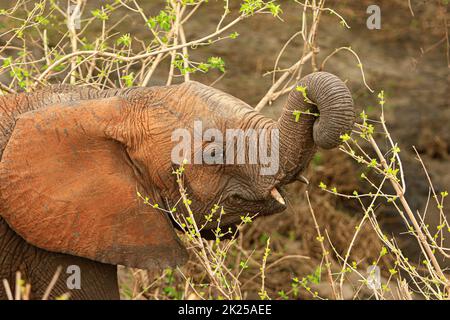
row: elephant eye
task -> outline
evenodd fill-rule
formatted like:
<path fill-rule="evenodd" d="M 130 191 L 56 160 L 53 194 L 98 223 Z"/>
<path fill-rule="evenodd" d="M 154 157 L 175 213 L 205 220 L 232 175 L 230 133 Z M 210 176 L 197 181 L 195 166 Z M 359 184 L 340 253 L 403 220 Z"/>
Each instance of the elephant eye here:
<path fill-rule="evenodd" d="M 203 153 L 203 159 L 205 164 L 224 164 L 225 162 L 225 151 L 222 145 L 214 142 L 209 144 L 204 148 Z"/>

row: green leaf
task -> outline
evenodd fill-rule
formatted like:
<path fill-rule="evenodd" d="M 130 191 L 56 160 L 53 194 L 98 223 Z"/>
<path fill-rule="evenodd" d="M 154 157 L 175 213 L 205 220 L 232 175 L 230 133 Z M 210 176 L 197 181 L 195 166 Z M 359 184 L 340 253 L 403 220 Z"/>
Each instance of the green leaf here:
<path fill-rule="evenodd" d="M 280 6 L 281 5 L 277 5 L 273 2 L 267 4 L 267 7 L 271 13 L 274 17 L 277 17 L 283 12 Z"/>
<path fill-rule="evenodd" d="M 10 57 L 5 58 L 3 61 L 3 67 L 7 67 L 11 65 L 12 63 L 12 57 L 8 56 Z"/>
<path fill-rule="evenodd" d="M 239 12 L 246 16 L 253 15 L 255 12 L 256 11 L 260 9 L 264 6 L 264 2 L 261 0 L 244 0 L 244 1 L 241 6 Z"/>
<path fill-rule="evenodd" d="M 234 32 L 232 33 L 228 36 L 232 39 L 236 39 L 239 35 L 239 33 L 238 32 Z"/>
<path fill-rule="evenodd" d="M 116 42 L 119 45 L 123 45 L 129 47 L 131 44 L 131 37 L 129 33 L 121 36 Z"/>
<path fill-rule="evenodd" d="M 157 16 L 149 18 L 147 21 L 147 25 L 152 29 L 154 29 L 157 25 L 161 29 L 165 31 L 169 31 L 171 28 L 172 23 L 175 19 L 176 18 L 172 15 L 163 10 L 161 10 Z"/>
<path fill-rule="evenodd" d="M 128 87 L 129 87 L 133 86 L 134 80 L 134 73 L 131 73 L 127 75 L 121 77 L 121 79 L 125 81 L 125 85 Z"/>
<path fill-rule="evenodd" d="M 320 266 L 318 266 L 315 270 L 313 274 L 307 276 L 307 280 L 315 284 L 319 284 L 321 280 L 321 274 L 322 270 Z"/>
<path fill-rule="evenodd" d="M 212 69 L 213 68 L 220 70 L 221 72 L 225 72 L 225 63 L 222 58 L 218 57 L 209 57 L 207 61 Z"/>
<path fill-rule="evenodd" d="M 348 141 L 350 139 L 350 135 L 348 133 L 344 133 L 346 134 L 340 136 L 341 140 L 344 142 Z"/>
<path fill-rule="evenodd" d="M 295 122 L 298 122 L 300 118 L 302 112 L 298 110 L 294 110 L 292 113 L 295 117 Z"/>
<path fill-rule="evenodd" d="M 103 21 L 105 21 L 109 19 L 109 18 L 106 12 L 104 12 L 103 7 L 100 11 L 100 9 L 98 9 L 91 11 L 91 14 L 95 17 Z"/>

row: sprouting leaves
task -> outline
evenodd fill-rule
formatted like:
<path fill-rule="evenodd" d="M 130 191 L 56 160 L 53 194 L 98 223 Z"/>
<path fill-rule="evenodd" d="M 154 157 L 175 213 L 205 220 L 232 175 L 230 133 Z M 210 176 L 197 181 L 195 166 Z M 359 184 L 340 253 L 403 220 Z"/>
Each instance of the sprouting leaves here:
<path fill-rule="evenodd" d="M 266 275 L 265 275 L 267 260 L 271 251 L 270 246 L 270 238 L 268 238 L 266 244 L 266 246 L 264 252 L 262 264 L 260 268 L 262 282 L 261 284 L 261 288 L 257 295 L 259 295 L 261 300 L 266 300 L 270 299 L 267 292 L 265 288 L 265 279 Z"/>
<path fill-rule="evenodd" d="M 386 102 L 385 97 L 384 90 L 380 90 L 382 91 L 378 94 L 379 104 L 382 106 L 384 106 L 385 102 Z"/>
<path fill-rule="evenodd" d="M 149 18 L 147 21 L 147 26 L 148 24 L 149 28 L 154 29 L 157 27 L 165 31 L 169 31 L 171 28 L 172 23 L 175 19 L 176 18 L 172 15 L 163 10 L 161 10 L 157 16 Z"/>
<path fill-rule="evenodd" d="M 250 15 L 254 14 L 256 10 L 260 9 L 264 6 L 264 2 L 261 0 L 244 0 L 242 4 L 241 5 L 239 12 L 245 15 Z"/>
<path fill-rule="evenodd" d="M 190 61 L 188 66 L 185 66 L 185 62 L 187 61 L 188 57 L 184 56 L 180 56 L 174 60 L 173 65 L 180 71 L 182 75 L 189 73 L 194 73 L 198 71 L 205 73 L 212 69 L 216 69 L 222 72 L 225 72 L 225 61 L 220 57 L 209 57 L 207 62 L 194 63 L 195 62 Z"/>
<path fill-rule="evenodd" d="M 392 150 L 394 154 L 396 154 L 400 153 L 401 150 L 400 149 L 397 144 L 393 147 L 393 149 Z"/>
<path fill-rule="evenodd" d="M 12 63 L 12 57 L 10 56 L 3 59 L 3 67 L 5 67 L 5 68 L 10 66 Z"/>
<path fill-rule="evenodd" d="M 109 19 L 109 17 L 108 15 L 103 8 L 101 9 L 96 9 L 92 11 L 91 12 L 92 15 L 97 18 L 101 20 L 101 21 L 105 21 Z"/>
<path fill-rule="evenodd" d="M 367 121 L 368 117 L 365 111 L 364 110 L 360 113 L 360 117 L 364 122 L 365 123 Z"/>
<path fill-rule="evenodd" d="M 300 120 L 301 112 L 302 111 L 296 110 L 292 112 L 294 113 L 293 114 L 295 117 L 295 122 L 298 122 Z"/>
<path fill-rule="evenodd" d="M 322 268 L 319 265 L 312 274 L 308 275 L 307 276 L 307 280 L 311 282 L 311 283 L 318 284 L 320 283 L 321 279 Z"/>
<path fill-rule="evenodd" d="M 250 216 L 246 215 L 247 216 L 242 216 L 240 217 L 242 222 L 245 224 L 251 223 L 252 222 L 252 218 Z"/>
<path fill-rule="evenodd" d="M 283 12 L 280 6 L 273 1 L 267 2 L 267 3 L 262 0 L 244 0 L 240 7 L 239 12 L 245 16 L 250 16 L 256 13 L 256 11 L 260 10 L 264 10 L 264 12 L 268 12 L 274 16 L 275 17 L 277 17 Z"/>
<path fill-rule="evenodd" d="M 390 274 L 393 275 L 397 274 L 399 272 L 393 268 L 392 268 L 390 269 L 389 270 Z"/>
<path fill-rule="evenodd" d="M 298 92 L 301 92 L 305 100 L 306 102 L 308 98 L 307 95 L 307 87 L 299 86 L 297 86 L 296 89 Z"/>
<path fill-rule="evenodd" d="M 24 68 L 18 67 L 12 67 L 10 72 L 10 76 L 18 80 L 18 83 L 21 88 L 25 89 L 31 83 L 30 76 L 30 71 Z"/>
<path fill-rule="evenodd" d="M 367 124 L 366 122 L 366 125 L 361 126 L 361 130 L 360 137 L 367 140 L 373 135 L 375 128 L 372 124 Z"/>
<path fill-rule="evenodd" d="M 239 35 L 239 33 L 238 32 L 234 32 L 229 35 L 230 39 L 236 39 Z"/>
<path fill-rule="evenodd" d="M 46 17 L 42 16 L 37 16 L 35 19 L 36 22 L 44 26 L 48 25 L 50 22 Z"/>
<path fill-rule="evenodd" d="M 375 128 L 372 124 L 368 123 L 368 116 L 366 112 L 364 111 L 363 110 L 360 114 L 360 118 L 364 121 L 363 122 L 360 127 L 361 129 L 360 137 L 361 137 L 366 140 L 370 138 L 374 132 Z"/>
<path fill-rule="evenodd" d="M 280 6 L 280 5 L 275 4 L 274 2 L 271 2 L 267 4 L 267 7 L 271 13 L 274 17 L 277 17 L 283 12 Z"/>
<path fill-rule="evenodd" d="M 278 290 L 278 294 L 280 298 L 284 300 L 288 300 L 289 298 L 289 297 L 285 292 L 284 290 L 280 290 L 279 292 Z"/>
<path fill-rule="evenodd" d="M 249 265 L 248 267 L 248 262 L 246 261 L 241 261 L 239 265 L 240 265 L 240 266 L 243 270 L 248 269 Z"/>
<path fill-rule="evenodd" d="M 368 165 L 368 167 L 373 168 L 377 167 L 378 165 L 378 161 L 374 158 L 373 157 Z"/>
<path fill-rule="evenodd" d="M 307 109 L 306 111 L 295 110 L 291 113 L 293 114 L 295 118 L 295 122 L 298 122 L 300 119 L 301 115 L 305 114 L 307 115 L 311 115 L 317 117 L 319 117 L 319 113 L 314 113 L 309 111 L 311 110 Z"/>
<path fill-rule="evenodd" d="M 133 72 L 127 75 L 122 76 L 121 79 L 124 80 L 126 86 L 129 87 L 133 86 L 134 80 L 134 74 Z"/>
<path fill-rule="evenodd" d="M 351 137 L 350 136 L 348 133 L 344 133 L 346 134 L 340 136 L 340 139 L 344 142 L 348 141 L 348 139 L 349 141 Z"/>
<path fill-rule="evenodd" d="M 394 179 L 396 179 L 397 175 L 399 171 L 399 169 L 397 168 L 395 169 L 391 167 L 388 168 L 383 171 L 390 177 Z"/>
<path fill-rule="evenodd" d="M 122 35 L 116 42 L 118 45 L 122 45 L 128 47 L 131 45 L 131 37 L 129 33 Z"/>
<path fill-rule="evenodd" d="M 208 58 L 208 63 L 210 67 L 210 68 L 214 68 L 220 70 L 221 72 L 225 72 L 225 63 L 222 58 L 218 57 L 212 57 Z"/>

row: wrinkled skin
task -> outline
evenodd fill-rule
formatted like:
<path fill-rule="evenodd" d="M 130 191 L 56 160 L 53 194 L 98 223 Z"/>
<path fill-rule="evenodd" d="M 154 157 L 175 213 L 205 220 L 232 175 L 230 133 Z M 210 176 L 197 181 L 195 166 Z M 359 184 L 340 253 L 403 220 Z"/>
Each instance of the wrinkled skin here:
<path fill-rule="evenodd" d="M 28 95 L 8 96 L 0 99 L 0 145 L 2 152 L 0 167 L 0 224 L 0 246 L 1 276 L 11 279 L 14 270 L 21 269 L 33 285 L 34 293 L 41 293 L 57 265 L 79 264 L 82 269 L 82 289 L 72 294 L 75 299 L 117 299 L 117 282 L 114 265 L 120 264 L 140 268 L 160 268 L 185 263 L 187 255 L 167 214 L 142 203 L 135 191 L 148 196 L 150 201 L 168 209 L 179 201 L 180 195 L 173 169 L 171 133 L 178 128 L 187 128 L 193 133 L 193 120 L 202 120 L 204 130 L 215 127 L 223 132 L 227 129 L 279 129 L 280 142 L 267 140 L 267 144 L 277 143 L 280 159 L 280 168 L 274 175 L 260 175 L 260 164 L 231 165 L 227 164 L 188 164 L 183 175 L 184 181 L 197 221 L 203 225 L 205 214 L 216 204 L 223 206 L 226 213 L 222 218 L 222 227 L 239 223 L 241 214 L 264 215 L 278 213 L 285 209 L 282 187 L 299 179 L 318 147 L 329 149 L 339 145 L 341 135 L 350 130 L 354 121 L 353 101 L 348 89 L 336 76 L 324 72 L 311 74 L 298 84 L 307 88 L 308 104 L 300 91 L 292 90 L 279 121 L 274 121 L 263 116 L 241 101 L 220 91 L 195 82 L 167 87 L 138 88 L 100 91 L 66 86 L 54 87 Z M 319 118 L 304 113 L 296 123 L 293 111 L 320 112 Z M 63 278 L 55 291 L 65 292 Z M 203 148 L 207 148 L 214 142 L 205 142 Z M 183 206 L 178 206 L 179 212 L 184 213 Z"/>
<path fill-rule="evenodd" d="M 119 292 L 117 278 L 117 268 L 115 265 L 105 264 L 88 259 L 69 255 L 46 251 L 29 244 L 10 229 L 4 220 L 0 217 L 0 248 L 1 252 L 0 257 L 0 279 L 7 279 L 13 291 L 15 284 L 16 271 L 20 271 L 22 279 L 29 283 L 33 284 L 30 299 L 42 299 L 47 288 L 59 266 L 62 271 L 53 289 L 50 294 L 49 299 L 54 299 L 61 296 L 66 293 L 70 293 L 70 299 L 81 300 L 96 299 L 119 300 Z M 80 267 L 81 271 L 81 280 L 82 290 L 68 290 L 66 283 L 70 275 L 65 272 L 72 265 L 76 265 Z M 0 300 L 7 299 L 6 293 L 2 284 L 0 287 Z"/>

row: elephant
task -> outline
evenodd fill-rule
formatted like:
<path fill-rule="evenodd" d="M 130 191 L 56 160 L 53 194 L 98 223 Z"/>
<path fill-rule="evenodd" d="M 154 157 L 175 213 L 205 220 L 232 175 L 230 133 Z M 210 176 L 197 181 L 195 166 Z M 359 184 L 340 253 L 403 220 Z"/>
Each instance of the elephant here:
<path fill-rule="evenodd" d="M 223 226 L 236 226 L 243 213 L 262 216 L 279 213 L 286 209 L 284 186 L 300 179 L 318 147 L 329 150 L 341 144 L 341 136 L 352 129 L 355 119 L 352 96 L 345 83 L 333 74 L 321 71 L 306 75 L 289 94 L 280 118 L 276 121 L 264 116 L 246 103 L 217 89 L 191 80 L 177 85 L 102 90 L 68 85 L 57 85 L 31 92 L 0 97 L 0 277 L 13 284 L 15 271 L 20 270 L 25 280 L 31 284 L 32 298 L 40 298 L 58 266 L 62 266 L 63 271 L 50 296 L 54 298 L 69 290 L 72 299 L 119 299 L 117 279 L 117 265 L 146 269 L 157 269 L 182 265 L 188 259 L 187 251 L 176 232 L 176 225 L 169 214 L 145 203 L 137 194 L 147 195 L 149 201 L 169 210 L 180 198 L 179 185 L 173 171 L 176 166 L 172 158 L 174 144 L 172 133 L 177 128 L 184 128 L 194 134 L 193 123 L 200 120 L 205 130 L 214 128 L 222 132 L 229 129 L 278 131 L 278 139 L 259 140 L 279 154 L 279 168 L 271 174 L 261 174 L 262 163 L 231 164 L 227 163 L 185 163 L 183 179 L 196 221 L 207 229 L 213 228 L 204 217 L 214 204 L 221 205 L 226 213 L 221 222 Z M 79 266 L 81 273 L 81 289 L 67 290 L 65 269 L 72 265 Z M 202 148 L 208 148 L 215 141 L 202 141 Z M 178 214 L 186 214 L 186 208 L 178 205 Z M 6 299 L 5 289 L 0 287 L 0 298 Z M 299 118 L 294 115 L 303 112 Z"/>

